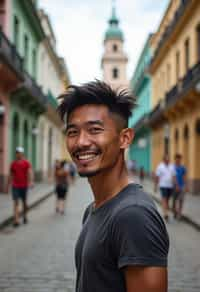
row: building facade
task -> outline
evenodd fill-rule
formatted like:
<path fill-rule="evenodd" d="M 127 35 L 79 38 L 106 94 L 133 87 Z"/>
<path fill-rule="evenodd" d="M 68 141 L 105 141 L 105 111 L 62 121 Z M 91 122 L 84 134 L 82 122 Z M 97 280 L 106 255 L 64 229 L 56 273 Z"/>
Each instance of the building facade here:
<path fill-rule="evenodd" d="M 149 174 L 151 171 L 151 131 L 148 125 L 148 116 L 150 112 L 151 106 L 151 79 L 148 72 L 148 68 L 151 60 L 151 46 L 150 42 L 152 37 L 150 35 L 147 40 L 140 56 L 134 73 L 132 78 L 130 82 L 130 87 L 137 99 L 137 107 L 133 110 L 133 114 L 129 121 L 129 127 L 132 127 L 134 129 L 135 135 L 133 142 L 130 147 L 129 154 L 129 159 L 135 160 L 137 169 L 143 167 L 145 172 Z"/>
<path fill-rule="evenodd" d="M 1 10 L 0 19 L 0 80 L 0 192 L 4 190 L 6 184 L 8 172 L 9 148 L 9 138 L 8 129 L 9 125 L 10 105 L 9 97 L 12 91 L 17 89 L 23 80 L 23 76 L 22 72 L 23 66 L 22 60 L 19 55 L 16 51 L 12 44 L 7 37 L 10 31 L 10 23 L 9 21 L 11 9 L 11 1 L 0 1 L 0 12 Z"/>
<path fill-rule="evenodd" d="M 184 1 L 178 0 L 171 0 L 158 29 L 153 38 L 152 43 L 155 51 L 151 64 L 150 70 L 152 77 L 152 99 L 153 109 L 150 116 L 150 123 L 152 127 L 152 163 L 154 171 L 161 159 L 164 153 L 169 153 L 171 160 L 173 160 L 175 153 L 180 153 L 183 157 L 183 161 L 187 168 L 188 174 L 190 191 L 196 193 L 200 193 L 200 173 L 199 160 L 200 156 L 199 152 L 200 142 L 200 48 L 200 2 L 197 0 Z"/>
<path fill-rule="evenodd" d="M 64 91 L 64 87 L 70 82 L 68 72 L 63 58 L 57 56 L 54 48 L 52 28 L 46 22 L 43 27 L 42 21 L 39 16 L 37 1 L 17 0 L 1 0 L 0 5 L 0 81 L 0 192 L 5 189 L 10 163 L 15 157 L 15 150 L 17 146 L 23 146 L 25 150 L 25 155 L 32 163 L 36 179 L 51 170 L 54 159 L 63 157 L 63 125 L 56 111 L 57 104 L 56 97 Z M 41 54 L 45 51 L 46 63 L 41 63 Z M 43 66 L 43 70 L 39 64 Z"/>
<path fill-rule="evenodd" d="M 123 33 L 119 26 L 119 20 L 116 15 L 115 8 L 113 6 L 111 18 L 109 20 L 109 26 L 105 34 L 104 43 L 104 52 L 101 63 L 103 72 L 103 81 L 111 85 L 114 89 L 119 88 L 123 89 L 129 87 L 129 82 L 128 82 L 126 70 L 128 59 L 123 49 L 124 37 Z"/>
<path fill-rule="evenodd" d="M 40 116 L 39 121 L 38 145 L 39 153 L 39 161 L 38 170 L 41 171 L 40 177 L 44 178 L 51 177 L 54 164 L 56 159 L 60 159 L 63 158 L 62 151 L 63 153 L 63 123 L 60 118 L 58 114 L 57 109 L 58 103 L 57 98 L 64 90 L 64 81 L 66 86 L 70 84 L 69 75 L 67 70 L 63 70 L 64 66 L 64 60 L 61 61 L 61 58 L 57 55 L 56 48 L 56 40 L 54 32 L 48 16 L 42 9 L 39 12 L 40 19 L 43 29 L 45 33 L 45 39 L 40 43 L 39 50 L 39 68 L 38 81 L 42 88 L 42 90 L 47 97 L 48 101 L 47 109 L 44 115 Z"/>

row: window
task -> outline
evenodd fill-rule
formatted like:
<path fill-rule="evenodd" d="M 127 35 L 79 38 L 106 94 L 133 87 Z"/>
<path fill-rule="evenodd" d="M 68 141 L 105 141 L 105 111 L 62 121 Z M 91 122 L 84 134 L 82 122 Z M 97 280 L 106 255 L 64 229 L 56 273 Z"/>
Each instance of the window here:
<path fill-rule="evenodd" d="M 29 47 L 29 40 L 26 34 L 24 37 L 24 68 L 27 69 L 28 69 L 28 61 Z"/>
<path fill-rule="evenodd" d="M 186 73 L 188 71 L 190 63 L 190 52 L 189 49 L 190 51 L 189 45 L 190 47 L 189 37 L 185 42 L 185 67 Z"/>
<path fill-rule="evenodd" d="M 196 34 L 197 48 L 197 62 L 199 62 L 200 60 L 200 24 L 199 24 L 196 29 Z"/>
<path fill-rule="evenodd" d="M 169 64 L 167 64 L 167 89 L 168 91 L 171 85 L 171 65 Z"/>
<path fill-rule="evenodd" d="M 116 68 L 114 68 L 113 71 L 113 79 L 117 79 L 119 76 L 119 70 Z"/>
<path fill-rule="evenodd" d="M 115 43 L 113 46 L 113 51 L 116 52 L 118 51 L 118 47 Z"/>
<path fill-rule="evenodd" d="M 36 66 L 37 68 L 36 63 L 36 51 L 37 50 L 33 49 L 32 54 L 32 73 L 35 80 L 36 78 Z"/>
<path fill-rule="evenodd" d="M 179 81 L 180 71 L 180 53 L 181 52 L 177 51 L 176 56 L 176 81 L 178 82 Z"/>
<path fill-rule="evenodd" d="M 14 43 L 17 49 L 19 49 L 19 21 L 17 17 L 18 16 L 14 16 L 14 28 L 13 30 L 14 36 L 13 40 L 14 38 Z"/>

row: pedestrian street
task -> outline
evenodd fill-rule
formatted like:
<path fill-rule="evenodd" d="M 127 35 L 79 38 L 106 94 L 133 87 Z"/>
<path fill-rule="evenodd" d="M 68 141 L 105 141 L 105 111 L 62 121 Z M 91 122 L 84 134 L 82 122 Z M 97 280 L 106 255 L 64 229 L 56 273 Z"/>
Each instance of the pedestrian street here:
<path fill-rule="evenodd" d="M 82 216 L 85 208 L 92 199 L 91 193 L 86 179 L 78 179 L 71 188 L 66 201 L 66 210 L 65 215 L 55 214 L 55 198 L 52 196 L 44 202 L 29 212 L 29 224 L 20 226 L 14 230 L 10 225 L 0 232 L 0 292 L 70 292 L 75 291 L 74 245 L 80 229 Z M 169 276 L 169 292 L 200 292 L 200 278 L 199 251 L 200 233 L 185 223 L 172 220 L 167 225 L 170 237 Z"/>

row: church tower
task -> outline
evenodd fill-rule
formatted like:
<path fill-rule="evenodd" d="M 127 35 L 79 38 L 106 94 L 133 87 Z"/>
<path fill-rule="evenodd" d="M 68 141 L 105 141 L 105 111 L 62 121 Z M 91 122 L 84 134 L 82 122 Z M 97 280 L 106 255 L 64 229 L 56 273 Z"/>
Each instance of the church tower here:
<path fill-rule="evenodd" d="M 101 63 L 103 72 L 103 81 L 109 84 L 113 89 L 118 88 L 123 89 L 129 87 L 129 83 L 127 79 L 126 70 L 128 59 L 124 51 L 123 50 L 124 36 L 122 31 L 119 27 L 119 20 L 116 15 L 115 5 L 113 5 L 111 18 L 108 20 L 109 26 L 105 34 L 104 43 L 104 52 Z"/>

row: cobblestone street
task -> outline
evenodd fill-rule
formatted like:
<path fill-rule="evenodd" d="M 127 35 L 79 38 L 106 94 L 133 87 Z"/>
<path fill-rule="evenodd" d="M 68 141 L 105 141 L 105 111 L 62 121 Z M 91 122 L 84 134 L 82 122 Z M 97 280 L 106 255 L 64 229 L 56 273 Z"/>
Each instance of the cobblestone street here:
<path fill-rule="evenodd" d="M 75 271 L 73 258 L 75 241 L 79 232 L 83 211 L 85 207 L 91 200 L 91 193 L 84 180 L 79 179 L 74 187 L 72 185 L 66 204 L 66 212 L 65 217 L 54 213 L 54 197 L 52 197 L 30 212 L 29 217 L 30 223 L 26 226 L 24 225 L 14 231 L 12 227 L 8 227 L 1 232 L 0 237 L 0 292 L 69 292 L 74 291 L 74 287 Z M 169 292 L 200 292 L 200 260 L 199 251 L 200 233 L 187 224 L 171 220 L 168 227 L 171 245 L 169 261 Z"/>

